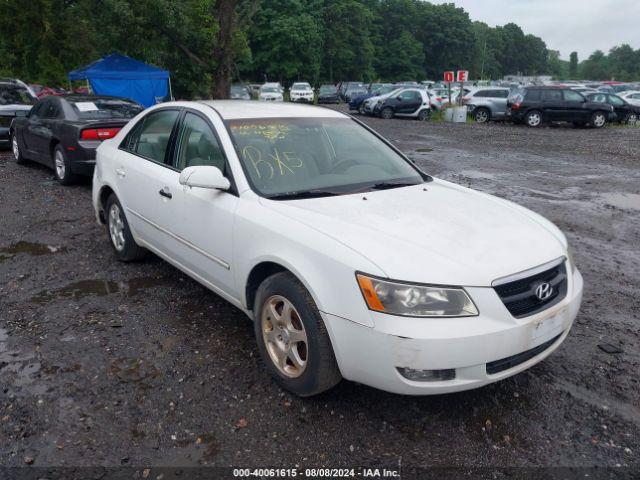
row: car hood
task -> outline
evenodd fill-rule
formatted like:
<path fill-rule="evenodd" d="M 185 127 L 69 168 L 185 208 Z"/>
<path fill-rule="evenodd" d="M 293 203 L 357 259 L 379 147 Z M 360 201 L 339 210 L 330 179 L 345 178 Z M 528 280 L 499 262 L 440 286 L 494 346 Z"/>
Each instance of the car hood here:
<path fill-rule="evenodd" d="M 436 180 L 422 185 L 350 195 L 303 200 L 277 201 L 260 199 L 265 206 L 320 232 L 364 256 L 390 278 L 399 280 L 448 285 L 478 286 L 490 286 L 493 280 L 540 265 L 565 255 L 566 251 L 564 236 L 555 226 L 535 213 L 507 201 L 446 182 Z"/>

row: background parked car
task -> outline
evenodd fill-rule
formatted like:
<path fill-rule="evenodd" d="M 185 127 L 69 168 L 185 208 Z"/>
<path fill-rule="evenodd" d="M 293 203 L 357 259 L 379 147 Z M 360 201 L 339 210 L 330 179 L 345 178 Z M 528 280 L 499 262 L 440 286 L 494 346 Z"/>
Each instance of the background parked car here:
<path fill-rule="evenodd" d="M 430 105 L 428 93 L 423 88 L 410 88 L 401 90 L 394 94 L 383 98 L 377 102 L 374 108 L 374 113 L 385 119 L 389 119 L 395 116 L 402 117 L 416 118 L 420 120 L 426 120 L 430 114 Z"/>
<path fill-rule="evenodd" d="M 364 95 L 368 93 L 367 89 L 361 85 L 360 86 L 356 85 L 352 85 L 347 87 L 343 95 L 343 100 L 348 103 L 352 100 L 351 99 L 357 96 Z"/>
<path fill-rule="evenodd" d="M 318 103 L 321 104 L 336 103 L 336 104 L 340 102 L 339 96 L 338 89 L 335 85 L 329 84 L 324 84 L 320 86 L 318 96 Z"/>
<path fill-rule="evenodd" d="M 362 109 L 364 114 L 369 115 L 374 115 L 375 106 L 376 106 L 378 102 L 403 90 L 403 88 L 396 88 L 388 93 L 368 98 L 362 104 Z"/>
<path fill-rule="evenodd" d="M 18 116 L 24 116 L 31 110 L 32 106 L 36 103 L 37 99 L 33 91 L 25 84 L 19 80 L 13 79 L 0 79 L 0 148 L 7 148 L 11 145 L 10 132 L 10 127 L 14 118 Z"/>
<path fill-rule="evenodd" d="M 383 95 L 397 89 L 394 85 L 390 84 L 372 84 L 368 92 L 360 95 L 353 95 L 349 103 L 349 110 L 357 111 L 361 114 L 365 113 L 364 112 L 364 106 L 363 104 L 366 99 L 376 96 Z"/>
<path fill-rule="evenodd" d="M 283 89 L 280 83 L 265 83 L 260 89 L 259 100 L 264 101 L 283 101 Z"/>
<path fill-rule="evenodd" d="M 313 103 L 314 99 L 314 92 L 309 83 L 305 82 L 297 82 L 292 85 L 290 92 L 290 101 L 295 102 Z"/>
<path fill-rule="evenodd" d="M 338 84 L 338 89 L 339 95 L 341 100 L 346 101 L 345 96 L 347 89 L 352 88 L 364 88 L 363 84 L 362 82 L 352 81 L 343 81 Z"/>
<path fill-rule="evenodd" d="M 27 116 L 16 118 L 11 127 L 12 144 L 13 152 L 16 162 L 21 163 L 25 160 L 33 160 L 53 168 L 57 179 L 61 184 L 66 185 L 74 182 L 78 175 L 92 175 L 95 162 L 95 151 L 102 141 L 114 137 L 129 120 L 143 110 L 142 106 L 130 100 L 116 97 L 79 95 L 60 96 L 48 96 L 37 102 Z"/>
<path fill-rule="evenodd" d="M 640 106 L 640 91 L 628 91 L 621 94 L 620 97 L 630 104 L 636 106 Z"/>
<path fill-rule="evenodd" d="M 51 95 L 58 96 L 68 93 L 63 89 L 59 88 L 44 86 L 37 84 L 31 84 L 30 86 L 36 95 L 38 99 Z"/>
<path fill-rule="evenodd" d="M 494 87 L 480 88 L 471 91 L 463 97 L 463 103 L 467 105 L 468 110 L 474 120 L 479 123 L 485 123 L 492 120 L 504 119 L 506 113 L 507 101 L 510 92 L 508 88 Z"/>
<path fill-rule="evenodd" d="M 251 94 L 249 88 L 244 85 L 240 84 L 233 84 L 230 89 L 230 99 L 235 100 L 251 100 Z"/>
<path fill-rule="evenodd" d="M 578 126 L 590 125 L 596 128 L 603 128 L 608 121 L 616 120 L 616 115 L 610 105 L 588 101 L 584 96 L 577 92 L 568 88 L 548 87 L 526 87 L 509 98 L 507 104 L 506 118 L 517 123 L 524 123 L 531 127 L 538 127 L 547 122 L 571 122 Z"/>
<path fill-rule="evenodd" d="M 635 106 L 630 104 L 622 98 L 616 95 L 608 93 L 599 92 L 586 95 L 589 101 L 597 103 L 605 103 L 613 107 L 617 117 L 617 121 L 620 123 L 624 123 L 634 125 L 636 124 L 640 114 L 640 106 Z"/>

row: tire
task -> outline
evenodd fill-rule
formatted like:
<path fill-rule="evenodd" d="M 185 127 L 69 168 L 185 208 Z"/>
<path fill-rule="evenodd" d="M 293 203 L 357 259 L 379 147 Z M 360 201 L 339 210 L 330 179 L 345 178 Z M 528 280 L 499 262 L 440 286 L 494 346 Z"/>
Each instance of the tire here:
<path fill-rule="evenodd" d="M 364 105 L 365 104 L 361 103 L 358 108 L 358 112 L 360 115 L 364 115 L 365 113 L 364 109 Z"/>
<path fill-rule="evenodd" d="M 72 172 L 69 161 L 64 152 L 64 150 L 60 144 L 57 144 L 53 151 L 54 174 L 59 183 L 66 186 L 70 185 L 76 182 L 77 176 Z"/>
<path fill-rule="evenodd" d="M 393 109 L 390 107 L 386 107 L 382 109 L 380 113 L 380 117 L 384 119 L 392 119 L 394 115 Z"/>
<path fill-rule="evenodd" d="M 124 262 L 132 262 L 142 259 L 146 254 L 146 250 L 138 245 L 133 238 L 123 209 L 115 194 L 112 193 L 107 200 L 105 211 L 106 225 L 110 243 L 115 253 L 118 260 Z"/>
<path fill-rule="evenodd" d="M 598 111 L 593 113 L 589 122 L 592 127 L 597 129 L 601 128 L 605 126 L 607 122 L 607 117 L 605 113 L 606 112 Z"/>
<path fill-rule="evenodd" d="M 427 109 L 422 109 L 418 114 L 417 119 L 420 121 L 425 121 L 429 119 L 430 115 L 430 111 Z"/>
<path fill-rule="evenodd" d="M 638 115 L 635 113 L 628 113 L 624 120 L 624 123 L 628 125 L 635 126 L 638 122 Z"/>
<path fill-rule="evenodd" d="M 19 142 L 17 137 L 15 133 L 11 136 L 12 150 L 16 164 L 24 164 L 26 160 L 26 159 L 23 155 L 21 150 L 19 146 Z"/>
<path fill-rule="evenodd" d="M 332 388 L 342 379 L 328 334 L 322 318 L 310 294 L 297 278 L 289 272 L 279 272 L 263 281 L 257 291 L 254 306 L 255 317 L 254 326 L 258 348 L 267 369 L 281 387 L 301 397 L 307 397 L 316 395 Z"/>
<path fill-rule="evenodd" d="M 487 123 L 491 119 L 491 115 L 490 111 L 486 108 L 482 107 L 476 109 L 473 114 L 473 117 L 477 124 L 478 123 Z"/>
<path fill-rule="evenodd" d="M 538 110 L 532 110 L 525 115 L 525 122 L 527 126 L 534 128 L 540 127 L 542 124 L 542 112 Z"/>

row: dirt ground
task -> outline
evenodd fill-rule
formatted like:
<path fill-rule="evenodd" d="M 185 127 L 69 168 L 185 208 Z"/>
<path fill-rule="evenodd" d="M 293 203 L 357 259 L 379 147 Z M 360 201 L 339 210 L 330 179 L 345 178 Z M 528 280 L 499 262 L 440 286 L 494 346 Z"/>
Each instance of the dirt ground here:
<path fill-rule="evenodd" d="M 36 165 L 17 166 L 8 152 L 0 152 L 0 457 L 0 466 L 188 466 L 211 465 L 262 467 L 387 465 L 392 467 L 617 466 L 640 471 L 640 128 L 607 128 L 599 131 L 564 127 L 533 129 L 502 124 L 458 125 L 400 120 L 366 119 L 432 175 L 513 200 L 551 219 L 566 233 L 585 281 L 584 304 L 570 335 L 558 351 L 529 371 L 479 390 L 433 397 L 404 397 L 345 382 L 322 396 L 302 400 L 280 390 L 261 366 L 250 323 L 239 311 L 155 256 L 135 265 L 116 262 L 104 229 L 94 222 L 89 182 L 69 188 L 57 185 L 50 170 Z M 605 353 L 606 343 L 620 353 Z"/>

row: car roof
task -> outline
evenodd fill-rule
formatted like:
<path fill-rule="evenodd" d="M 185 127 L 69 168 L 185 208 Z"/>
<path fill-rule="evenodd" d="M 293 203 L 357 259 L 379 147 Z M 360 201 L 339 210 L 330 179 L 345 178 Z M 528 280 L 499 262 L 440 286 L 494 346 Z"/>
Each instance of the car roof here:
<path fill-rule="evenodd" d="M 328 108 L 292 103 L 280 103 L 251 101 L 223 100 L 209 100 L 199 102 L 209 106 L 217 111 L 224 120 L 244 119 L 279 118 L 303 117 L 322 118 L 349 118 L 349 117 L 337 111 Z"/>
<path fill-rule="evenodd" d="M 126 98 L 114 96 L 102 95 L 71 94 L 67 95 L 63 95 L 56 97 L 64 99 L 70 102 L 90 102 L 98 100 L 118 100 L 136 103 L 132 100 Z"/>

